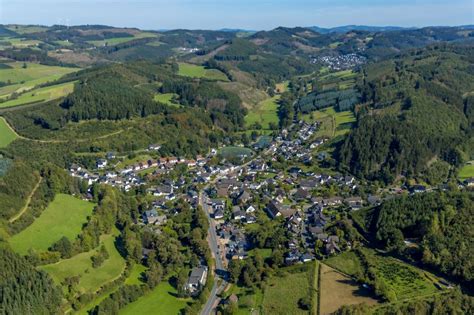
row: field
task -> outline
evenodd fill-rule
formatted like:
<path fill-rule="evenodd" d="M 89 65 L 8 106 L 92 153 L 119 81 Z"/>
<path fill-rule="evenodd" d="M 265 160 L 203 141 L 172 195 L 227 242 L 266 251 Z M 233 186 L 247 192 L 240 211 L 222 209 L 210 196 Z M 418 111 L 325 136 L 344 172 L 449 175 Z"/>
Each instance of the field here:
<path fill-rule="evenodd" d="M 11 25 L 6 28 L 8 29 L 15 32 L 19 34 L 28 34 L 33 33 L 42 32 L 47 30 L 47 27 L 45 27 L 37 25 Z"/>
<path fill-rule="evenodd" d="M 229 81 L 226 75 L 220 71 L 215 69 L 206 69 L 205 67 L 187 63 L 179 63 L 179 70 L 178 74 L 182 76 L 190 77 L 195 78 L 205 78 L 210 80 L 221 81 Z"/>
<path fill-rule="evenodd" d="M 349 252 L 344 252 L 336 256 L 331 257 L 324 261 L 324 263 L 331 267 L 335 269 L 343 272 L 350 275 L 363 274 L 363 269 L 355 253 L 351 251 L 347 251 Z"/>
<path fill-rule="evenodd" d="M 154 96 L 154 100 L 156 101 L 170 106 L 179 107 L 180 105 L 172 101 L 173 97 L 176 97 L 177 95 L 178 94 L 171 93 L 168 93 L 164 94 L 157 94 Z"/>
<path fill-rule="evenodd" d="M 308 311 L 303 310 L 298 307 L 298 301 L 302 298 L 310 298 L 310 286 L 313 279 L 310 276 L 310 271 L 303 272 L 289 273 L 281 277 L 273 277 L 269 279 L 264 291 L 263 302 L 263 306 L 264 314 L 280 314 L 284 315 L 297 314 L 308 314 Z"/>
<path fill-rule="evenodd" d="M 259 123 L 263 129 L 270 129 L 270 122 L 278 126 L 279 120 L 277 112 L 278 110 L 278 101 L 281 96 L 277 95 L 267 99 L 259 103 L 255 108 L 249 109 L 249 113 L 245 117 L 245 122 L 248 127 L 252 127 L 255 123 Z"/>
<path fill-rule="evenodd" d="M 378 303 L 377 301 L 370 296 L 370 291 L 366 289 L 359 287 L 355 281 L 324 264 L 321 264 L 321 276 L 320 299 L 320 314 L 330 314 L 334 312 L 343 305 L 349 305 L 365 303 L 369 305 Z"/>
<path fill-rule="evenodd" d="M 129 276 L 128 277 L 125 282 L 126 285 L 138 285 L 143 284 L 143 281 L 141 281 L 142 275 L 142 273 L 146 271 L 147 269 L 146 267 L 140 264 L 135 264 L 132 269 Z"/>
<path fill-rule="evenodd" d="M 244 156 L 248 157 L 252 155 L 254 152 L 250 149 L 243 147 L 224 147 L 219 150 L 218 154 L 223 157 L 226 158 L 240 158 Z"/>
<path fill-rule="evenodd" d="M 79 254 L 69 259 L 62 260 L 58 263 L 42 266 L 41 269 L 47 271 L 58 285 L 67 277 L 76 276 L 80 276 L 80 280 L 77 288 L 80 293 L 89 292 L 94 292 L 99 289 L 102 285 L 119 277 L 125 268 L 125 261 L 117 250 L 115 246 L 116 235 L 118 235 L 118 230 L 115 230 L 113 234 L 105 235 L 101 235 L 101 242 L 107 250 L 109 257 L 102 265 L 97 268 L 92 267 L 91 257 L 97 252 L 98 248 L 91 251 Z"/>
<path fill-rule="evenodd" d="M 11 68 L 0 68 L 0 77 L 2 82 L 6 82 L 10 81 L 11 84 L 0 88 L 0 98 L 4 98 L 15 92 L 19 92 L 31 89 L 37 85 L 54 81 L 62 77 L 63 75 L 80 70 L 77 68 L 73 68 L 53 66 L 48 66 L 32 63 L 26 63 L 27 67 L 23 68 L 24 62 L 13 62 L 4 64 Z"/>
<path fill-rule="evenodd" d="M 6 147 L 17 138 L 17 136 L 10 128 L 3 117 L 0 117 L 0 148 L 4 148 Z"/>
<path fill-rule="evenodd" d="M 320 121 L 321 125 L 318 131 L 317 130 L 316 136 L 321 137 L 326 137 L 331 138 L 348 133 L 356 119 L 351 111 L 336 112 L 333 107 L 332 107 L 317 111 L 307 114 L 302 117 L 306 122 Z"/>
<path fill-rule="evenodd" d="M 82 224 L 86 222 L 87 216 L 91 215 L 94 204 L 81 200 L 69 195 L 57 194 L 55 198 L 35 221 L 23 231 L 13 236 L 10 240 L 10 244 L 15 251 L 21 254 L 26 254 L 29 248 L 42 251 L 47 250 L 49 246 L 64 236 L 72 240 L 81 232 Z"/>
<path fill-rule="evenodd" d="M 2 103 L 0 103 L 0 108 L 4 108 L 9 107 L 18 106 L 36 103 L 44 102 L 60 98 L 69 94 L 74 91 L 74 82 L 65 83 L 32 90 L 20 95 L 17 99 L 13 99 Z"/>
<path fill-rule="evenodd" d="M 474 177 L 474 161 L 471 161 L 467 163 L 460 169 L 458 176 L 461 180 L 464 180 L 468 178 Z"/>
<path fill-rule="evenodd" d="M 166 314 L 168 315 L 181 314 L 181 310 L 186 306 L 189 299 L 180 299 L 174 296 L 177 292 L 175 288 L 170 285 L 168 281 L 162 281 L 152 292 L 140 298 L 136 301 L 128 305 L 118 313 L 122 315 L 143 314 Z"/>
<path fill-rule="evenodd" d="M 130 34 L 130 36 L 124 37 L 108 38 L 110 39 L 98 40 L 89 41 L 87 42 L 97 47 L 100 47 L 108 45 L 111 46 L 128 42 L 134 40 L 144 38 L 149 38 L 156 37 L 156 34 L 144 32 L 134 35 Z"/>

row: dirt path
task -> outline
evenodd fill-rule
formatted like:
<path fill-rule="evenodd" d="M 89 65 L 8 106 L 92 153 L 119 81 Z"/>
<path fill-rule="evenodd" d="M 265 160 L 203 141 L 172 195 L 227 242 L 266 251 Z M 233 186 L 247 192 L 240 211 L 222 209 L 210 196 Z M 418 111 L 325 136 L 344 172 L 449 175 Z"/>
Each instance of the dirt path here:
<path fill-rule="evenodd" d="M 34 194 L 38 188 L 41 183 L 43 178 L 41 176 L 39 180 L 31 192 L 26 201 L 26 203 L 24 207 L 20 210 L 20 212 L 10 219 L 9 218 L 9 223 L 12 223 L 19 219 L 26 211 L 28 208 L 32 198 Z"/>

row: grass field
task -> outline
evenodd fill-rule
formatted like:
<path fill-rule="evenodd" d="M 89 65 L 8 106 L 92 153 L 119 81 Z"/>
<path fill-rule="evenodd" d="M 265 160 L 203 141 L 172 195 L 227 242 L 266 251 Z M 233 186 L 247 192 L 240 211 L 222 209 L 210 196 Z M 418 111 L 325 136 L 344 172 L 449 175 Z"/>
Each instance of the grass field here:
<path fill-rule="evenodd" d="M 225 147 L 221 148 L 218 152 L 219 155 L 225 158 L 240 158 L 244 156 L 248 157 L 252 156 L 253 152 L 251 149 L 243 147 L 234 147 L 228 146 L 230 147 Z"/>
<path fill-rule="evenodd" d="M 49 28 L 37 25 L 12 25 L 7 27 L 10 30 L 19 34 L 29 34 L 34 33 L 47 31 L 46 30 Z"/>
<path fill-rule="evenodd" d="M 300 298 L 309 297 L 310 291 L 310 286 L 313 279 L 311 279 L 309 271 L 305 272 L 289 273 L 281 277 L 273 277 L 269 279 L 264 291 L 263 306 L 264 314 L 279 314 L 283 315 L 298 314 L 308 314 L 308 311 L 303 310 L 298 307 L 298 302 Z"/>
<path fill-rule="evenodd" d="M 0 103 L 0 108 L 12 107 L 36 103 L 45 102 L 57 99 L 67 95 L 73 92 L 74 88 L 74 82 L 65 83 L 32 90 L 20 95 L 17 99 L 13 99 L 2 103 Z"/>
<path fill-rule="evenodd" d="M 31 225 L 21 232 L 13 236 L 10 240 L 10 244 L 15 251 L 21 254 L 26 254 L 29 248 L 42 251 L 47 250 L 49 246 L 64 236 L 72 240 L 78 235 L 82 228 L 82 224 L 86 222 L 87 217 L 91 214 L 95 204 L 81 200 L 69 195 L 62 194 L 58 194 L 43 212 L 40 217 L 35 220 Z"/>
<path fill-rule="evenodd" d="M 146 32 L 142 32 L 135 35 L 130 34 L 130 36 L 124 37 L 119 37 L 101 40 L 97 40 L 89 41 L 87 42 L 97 47 L 100 47 L 108 45 L 111 46 L 128 42 L 134 40 L 144 38 L 149 38 L 156 37 L 156 34 Z"/>
<path fill-rule="evenodd" d="M 320 306 L 320 315 L 330 314 L 334 312 L 342 306 L 345 305 L 351 305 L 365 303 L 369 305 L 377 304 L 377 300 L 371 297 L 370 291 L 367 289 L 361 288 L 355 281 L 326 265 L 321 264 L 321 269 Z"/>
<path fill-rule="evenodd" d="M 154 96 L 154 100 L 156 101 L 170 106 L 179 107 L 180 105 L 172 101 L 173 98 L 177 96 L 177 94 L 171 93 L 167 93 L 165 94 L 157 94 Z"/>
<path fill-rule="evenodd" d="M 114 229 L 114 233 L 101 236 L 101 245 L 103 244 L 109 253 L 109 257 L 102 265 L 97 268 L 92 267 L 91 257 L 97 252 L 98 248 L 85 253 L 81 253 L 69 259 L 62 260 L 58 263 L 42 266 L 40 269 L 47 271 L 58 285 L 67 277 L 76 276 L 80 276 L 80 280 L 77 288 L 80 293 L 91 292 L 97 291 L 102 285 L 119 277 L 125 268 L 125 261 L 115 247 L 115 241 L 119 231 Z"/>
<path fill-rule="evenodd" d="M 260 123 L 262 126 L 262 128 L 268 130 L 270 127 L 270 123 L 275 123 L 273 124 L 278 125 L 279 121 L 278 114 L 277 115 L 278 107 L 278 101 L 281 96 L 277 95 L 267 99 L 261 102 L 253 109 L 249 109 L 249 113 L 245 117 L 245 122 L 247 127 L 251 127 L 254 123 Z"/>
<path fill-rule="evenodd" d="M 469 161 L 471 162 L 466 163 L 460 170 L 458 175 L 459 179 L 464 180 L 468 178 L 474 177 L 474 161 Z"/>
<path fill-rule="evenodd" d="M 182 76 L 190 77 L 195 78 L 205 78 L 210 80 L 221 81 L 229 81 L 226 75 L 220 71 L 215 69 L 206 69 L 205 67 L 197 65 L 186 63 L 179 63 L 179 69 L 178 74 Z"/>
<path fill-rule="evenodd" d="M 146 271 L 147 269 L 148 268 L 140 264 L 135 264 L 132 269 L 129 276 L 128 277 L 125 281 L 125 284 L 128 285 L 139 285 L 143 284 L 142 277 L 142 273 Z"/>
<path fill-rule="evenodd" d="M 0 117 L 0 148 L 4 148 L 6 147 L 17 138 L 17 136 L 10 128 L 3 117 Z"/>
<path fill-rule="evenodd" d="M 319 129 L 316 133 L 316 137 L 325 137 L 332 138 L 340 135 L 344 135 L 349 132 L 352 126 L 356 119 L 352 111 L 336 112 L 333 107 L 330 107 L 325 109 L 313 112 L 302 116 L 302 119 L 307 122 L 321 121 L 321 125 Z"/>
<path fill-rule="evenodd" d="M 180 299 L 175 296 L 177 293 L 176 289 L 170 285 L 168 281 L 163 281 L 150 293 L 140 298 L 136 301 L 128 305 L 118 313 L 122 315 L 149 314 L 157 314 L 176 315 L 181 314 L 181 310 L 185 307 L 190 299 Z"/>
<path fill-rule="evenodd" d="M 363 269 L 359 262 L 358 258 L 354 252 L 348 251 L 349 252 L 344 252 L 336 256 L 331 257 L 324 261 L 324 263 L 335 269 L 343 272 L 350 275 L 363 274 Z"/>
<path fill-rule="evenodd" d="M 11 84 L 0 88 L 0 98 L 4 98 L 15 92 L 20 92 L 31 89 L 37 85 L 54 81 L 62 77 L 63 75 L 80 70 L 79 68 L 71 68 L 65 67 L 49 66 L 32 63 L 26 63 L 27 68 L 23 68 L 23 62 L 14 62 L 6 64 L 12 68 L 6 69 L 0 69 L 0 75 L 1 81 L 6 82 L 10 81 Z"/>

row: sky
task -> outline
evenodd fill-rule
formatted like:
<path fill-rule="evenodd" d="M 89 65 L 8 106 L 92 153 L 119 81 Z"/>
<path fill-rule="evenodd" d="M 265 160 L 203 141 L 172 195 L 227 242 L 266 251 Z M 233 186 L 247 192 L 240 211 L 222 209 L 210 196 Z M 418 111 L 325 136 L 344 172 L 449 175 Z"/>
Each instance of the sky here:
<path fill-rule="evenodd" d="M 445 26 L 474 24 L 474 0 L 304 0 L 136 0 L 0 0 L 0 24 L 38 24 L 45 25 L 62 24 L 66 25 L 95 24 L 134 27 L 151 30 L 184 28 L 189 29 L 210 29 L 233 28 L 256 30 L 266 30 L 281 26 L 312 26 L 331 27 L 351 24 L 381 26 L 426 26 L 441 25 Z"/>

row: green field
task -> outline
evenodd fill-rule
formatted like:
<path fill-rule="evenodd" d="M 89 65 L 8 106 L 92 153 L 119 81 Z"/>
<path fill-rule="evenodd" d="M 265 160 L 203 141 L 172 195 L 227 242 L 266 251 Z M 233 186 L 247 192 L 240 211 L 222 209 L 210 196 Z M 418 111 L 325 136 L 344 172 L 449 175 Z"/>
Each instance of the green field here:
<path fill-rule="evenodd" d="M 135 264 L 132 269 L 129 276 L 128 277 L 125 282 L 126 285 L 139 285 L 143 284 L 142 277 L 142 273 L 144 273 L 147 269 L 148 268 L 140 264 Z"/>
<path fill-rule="evenodd" d="M 228 146 L 230 147 L 224 147 L 219 150 L 218 154 L 224 158 L 240 158 L 244 155 L 248 157 L 252 156 L 253 152 L 251 149 L 243 147 L 232 147 Z"/>
<path fill-rule="evenodd" d="M 72 196 L 59 193 L 43 212 L 40 217 L 35 220 L 31 225 L 21 232 L 13 236 L 10 240 L 11 247 L 17 252 L 21 254 L 26 254 L 30 248 L 35 250 L 44 251 L 48 249 L 50 245 L 57 241 L 64 236 L 72 240 L 80 233 L 83 223 L 87 221 L 87 216 L 91 215 L 94 207 L 92 203 L 78 199 Z"/>
<path fill-rule="evenodd" d="M 62 77 L 63 75 L 80 70 L 77 68 L 73 68 L 53 66 L 48 66 L 32 63 L 26 63 L 27 68 L 23 68 L 23 62 L 13 62 L 5 64 L 12 68 L 6 69 L 0 68 L 0 80 L 4 82 L 10 81 L 11 84 L 0 88 L 0 98 L 4 98 L 15 92 L 19 93 L 20 92 L 31 89 L 37 85 L 54 81 Z"/>
<path fill-rule="evenodd" d="M 98 248 L 85 253 L 81 253 L 69 259 L 62 260 L 58 263 L 42 266 L 39 268 L 48 272 L 56 283 L 59 284 L 67 277 L 76 276 L 80 276 L 80 280 L 77 288 L 80 293 L 91 292 L 95 292 L 104 284 L 119 278 L 125 267 L 125 261 L 115 247 L 115 240 L 119 232 L 116 229 L 113 234 L 105 235 L 101 235 L 101 245 L 103 244 L 109 253 L 109 257 L 102 265 L 97 268 L 92 267 L 91 257 L 97 252 Z"/>
<path fill-rule="evenodd" d="M 1 103 L 0 104 L 0 108 L 12 107 L 49 101 L 57 99 L 65 96 L 73 92 L 74 88 L 74 82 L 70 82 L 46 87 L 32 90 L 22 94 L 17 98 Z"/>
<path fill-rule="evenodd" d="M 310 299 L 310 286 L 313 280 L 310 275 L 309 271 L 305 272 L 289 273 L 280 277 L 271 277 L 268 281 L 264 291 L 263 306 L 264 314 L 279 314 L 283 315 L 298 314 L 308 314 L 308 311 L 303 310 L 298 307 L 298 300 L 305 297 Z"/>
<path fill-rule="evenodd" d="M 277 112 L 278 110 L 278 101 L 281 96 L 277 95 L 267 99 L 261 102 L 254 108 L 249 110 L 249 113 L 245 117 L 245 122 L 247 127 L 251 127 L 253 124 L 258 123 L 262 125 L 262 128 L 267 130 L 270 129 L 270 122 L 278 126 L 279 120 Z"/>
<path fill-rule="evenodd" d="M 221 81 L 229 81 L 226 75 L 220 71 L 215 69 L 206 69 L 205 67 L 197 65 L 186 63 L 179 63 L 179 68 L 178 75 L 195 78 L 205 78 L 210 80 Z"/>
<path fill-rule="evenodd" d="M 17 136 L 10 128 L 3 117 L 0 117 L 0 148 L 4 148 L 6 147 L 17 138 Z"/>
<path fill-rule="evenodd" d="M 173 315 L 181 314 L 181 310 L 185 307 L 190 299 L 180 299 L 174 296 L 177 294 L 176 289 L 170 285 L 168 281 L 162 281 L 152 292 L 140 298 L 136 301 L 123 308 L 119 313 L 123 315 L 148 314 L 160 314 Z"/>
<path fill-rule="evenodd" d="M 467 163 L 460 169 L 458 176 L 461 180 L 464 180 L 468 178 L 474 177 L 474 161 L 471 161 Z"/>
<path fill-rule="evenodd" d="M 122 37 L 111 38 L 102 40 L 98 40 L 88 41 L 87 42 L 97 47 L 101 47 L 103 46 L 110 45 L 111 46 L 128 42 L 134 40 L 144 38 L 149 38 L 156 37 L 156 34 L 146 32 L 142 32 L 134 35 L 130 34 L 130 36 Z"/>
<path fill-rule="evenodd" d="M 12 25 L 7 27 L 7 29 L 19 34 L 28 34 L 42 32 L 46 31 L 49 28 L 37 25 Z"/>
<path fill-rule="evenodd" d="M 320 127 L 316 133 L 316 137 L 325 137 L 332 138 L 340 135 L 344 135 L 349 132 L 352 126 L 356 119 L 352 111 L 336 112 L 332 106 L 328 108 L 324 109 L 307 114 L 303 115 L 302 118 L 304 121 L 309 122 L 320 121 L 321 123 Z"/>
<path fill-rule="evenodd" d="M 157 94 L 154 96 L 154 100 L 156 101 L 170 106 L 179 107 L 180 105 L 172 101 L 174 97 L 177 97 L 177 94 L 171 93 L 167 93 L 165 94 Z"/>

